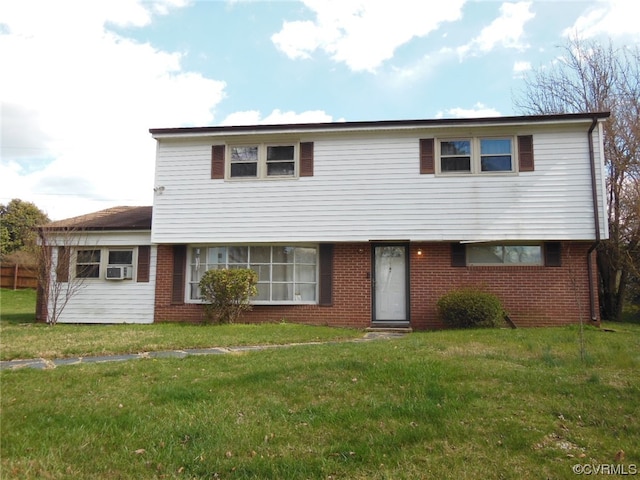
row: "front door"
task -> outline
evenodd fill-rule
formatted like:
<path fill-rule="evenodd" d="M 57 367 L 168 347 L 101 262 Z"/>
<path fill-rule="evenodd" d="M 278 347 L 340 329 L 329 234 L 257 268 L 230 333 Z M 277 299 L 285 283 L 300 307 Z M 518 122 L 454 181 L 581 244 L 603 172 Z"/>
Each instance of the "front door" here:
<path fill-rule="evenodd" d="M 408 273 L 407 256 L 408 246 L 404 244 L 380 244 L 373 247 L 373 276 L 374 280 L 373 293 L 373 324 L 393 324 L 408 323 L 409 319 L 408 310 Z"/>

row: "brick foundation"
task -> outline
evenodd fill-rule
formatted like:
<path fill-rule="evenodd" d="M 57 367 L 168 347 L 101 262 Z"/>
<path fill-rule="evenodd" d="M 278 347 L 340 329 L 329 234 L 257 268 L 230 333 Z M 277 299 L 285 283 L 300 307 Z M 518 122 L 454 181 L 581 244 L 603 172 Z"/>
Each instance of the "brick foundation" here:
<path fill-rule="evenodd" d="M 477 287 L 495 294 L 500 298 L 511 318 L 517 326 L 556 326 L 590 320 L 589 298 L 586 259 L 589 244 L 584 242 L 563 242 L 562 267 L 527 266 L 451 267 L 450 248 L 449 243 L 412 243 L 409 252 L 411 326 L 415 329 L 443 328 L 437 317 L 436 302 L 444 294 L 458 287 Z M 365 328 L 371 326 L 371 245 L 367 243 L 335 244 L 333 279 L 333 302 L 331 306 L 306 305 L 265 306 L 257 305 L 241 319 L 248 323 L 284 321 L 298 323 Z M 173 253 L 171 245 L 158 245 L 158 255 L 155 308 L 155 321 L 174 321 L 197 322 L 203 320 L 203 306 L 196 304 L 171 304 Z M 420 247 L 424 255 L 416 254 Z"/>

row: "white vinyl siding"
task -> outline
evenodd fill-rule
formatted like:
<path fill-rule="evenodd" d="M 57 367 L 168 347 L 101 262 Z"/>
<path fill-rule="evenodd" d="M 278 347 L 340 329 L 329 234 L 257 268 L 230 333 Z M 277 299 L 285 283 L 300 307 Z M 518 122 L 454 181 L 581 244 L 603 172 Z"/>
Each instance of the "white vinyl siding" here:
<path fill-rule="evenodd" d="M 210 151 L 214 138 L 160 139 L 155 182 L 166 190 L 154 200 L 153 241 L 160 243 L 202 243 L 364 241 L 375 239 L 402 239 L 415 241 L 568 240 L 590 240 L 594 238 L 594 224 L 586 125 L 577 127 L 555 126 L 537 126 L 532 130 L 521 127 L 471 131 L 466 134 L 476 137 L 514 137 L 521 134 L 533 134 L 536 171 L 511 174 L 448 176 L 419 175 L 419 138 L 461 137 L 449 129 L 411 134 L 399 132 L 359 133 L 299 138 L 314 143 L 314 175 L 294 181 L 244 182 L 226 182 L 210 180 Z M 597 166 L 602 233 L 606 236 L 606 212 L 602 195 L 603 165 Z M 602 161 L 598 130 L 594 130 L 596 162 Z"/>
<path fill-rule="evenodd" d="M 60 323 L 153 323 L 154 311 L 157 250 L 155 246 L 151 246 L 150 261 L 149 282 L 137 282 L 134 268 L 134 278 L 130 280 L 105 280 L 103 270 L 99 278 L 86 279 L 77 294 L 73 296 L 63 310 L 59 320 Z M 150 245 L 150 233 L 115 232 L 111 233 L 92 233 L 84 234 L 80 245 L 85 245 L 87 250 L 93 250 L 98 249 L 105 253 L 109 249 L 117 250 L 126 247 L 135 247 L 145 245 Z M 71 264 L 71 268 L 75 269 L 75 265 Z M 57 249 L 54 249 L 54 257 Z"/>

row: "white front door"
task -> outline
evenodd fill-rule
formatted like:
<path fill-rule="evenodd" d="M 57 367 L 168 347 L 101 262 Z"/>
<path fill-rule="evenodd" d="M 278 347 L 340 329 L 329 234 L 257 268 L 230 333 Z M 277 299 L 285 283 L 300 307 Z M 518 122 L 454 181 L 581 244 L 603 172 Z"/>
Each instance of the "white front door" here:
<path fill-rule="evenodd" d="M 374 275 L 373 304 L 373 322 L 408 322 L 407 291 L 408 276 L 407 263 L 407 245 L 375 245 L 373 263 Z"/>

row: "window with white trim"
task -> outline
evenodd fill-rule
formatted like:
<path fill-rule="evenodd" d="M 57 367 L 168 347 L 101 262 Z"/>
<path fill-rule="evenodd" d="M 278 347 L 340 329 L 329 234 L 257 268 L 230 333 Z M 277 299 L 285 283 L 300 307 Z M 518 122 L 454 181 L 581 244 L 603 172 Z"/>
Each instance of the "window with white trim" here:
<path fill-rule="evenodd" d="M 108 249 L 108 266 L 133 266 L 133 249 Z"/>
<path fill-rule="evenodd" d="M 118 249 L 116 250 L 108 249 L 108 261 L 105 272 L 105 279 L 133 279 L 133 249 Z"/>
<path fill-rule="evenodd" d="M 101 250 L 97 249 L 93 249 L 91 250 L 78 250 L 76 254 L 76 263 L 75 276 L 79 278 L 100 278 Z"/>
<path fill-rule="evenodd" d="M 190 256 L 189 300 L 200 300 L 199 282 L 205 272 L 210 269 L 250 268 L 256 272 L 258 277 L 258 294 L 252 298 L 252 303 L 260 304 L 317 303 L 318 275 L 318 248 L 314 246 L 260 246 L 207 246 L 191 248 Z"/>
<path fill-rule="evenodd" d="M 475 137 L 469 138 L 439 139 L 438 144 L 438 172 L 442 174 L 480 174 L 502 172 L 515 172 L 513 137 Z"/>
<path fill-rule="evenodd" d="M 240 145 L 231 145 L 228 149 L 228 163 L 227 176 L 231 179 L 253 179 L 276 178 L 292 178 L 297 176 L 298 166 L 298 145 L 285 143 L 281 144 Z"/>
<path fill-rule="evenodd" d="M 543 256 L 542 245 L 507 245 L 485 244 L 466 244 L 466 257 L 468 265 L 543 265 Z"/>
<path fill-rule="evenodd" d="M 134 248 L 97 248 L 93 249 L 80 249 L 76 251 L 75 276 L 79 278 L 106 278 L 108 269 L 118 267 L 125 269 L 121 275 L 121 278 L 132 279 L 134 260 Z"/>

